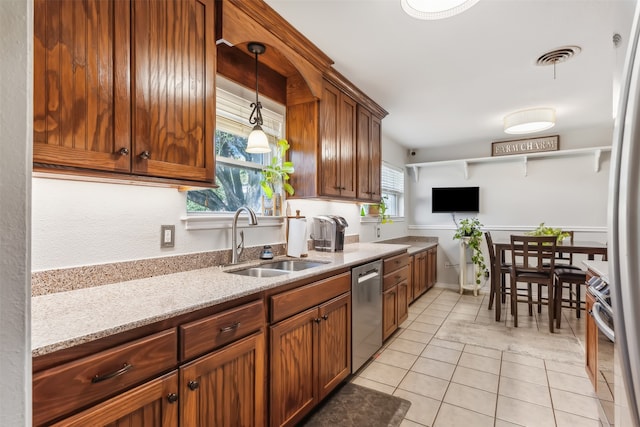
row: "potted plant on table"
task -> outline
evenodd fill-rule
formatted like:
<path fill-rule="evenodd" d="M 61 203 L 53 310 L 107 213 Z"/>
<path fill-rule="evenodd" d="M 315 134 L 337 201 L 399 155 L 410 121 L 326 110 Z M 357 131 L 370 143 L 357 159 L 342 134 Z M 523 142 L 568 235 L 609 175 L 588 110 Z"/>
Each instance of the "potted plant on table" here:
<path fill-rule="evenodd" d="M 534 231 L 524 233 L 530 236 L 556 236 L 558 245 L 566 238 L 571 236 L 568 232 L 563 232 L 563 230 L 559 228 L 554 228 L 546 226 L 543 221 Z"/>
<path fill-rule="evenodd" d="M 270 199 L 273 207 L 273 215 L 278 215 L 278 211 L 282 206 L 282 194 L 283 189 L 290 196 L 294 194 L 294 188 L 287 182 L 290 178 L 290 174 L 294 173 L 294 166 L 292 162 L 286 160 L 286 154 L 290 147 L 286 139 L 280 139 L 277 144 L 275 151 L 270 163 L 262 168 L 261 172 L 262 176 L 260 184 L 266 199 Z M 270 203 L 263 203 L 263 214 L 267 211 L 264 207 Z"/>
<path fill-rule="evenodd" d="M 482 225 L 477 218 L 468 218 L 462 220 L 456 224 L 457 228 L 455 233 L 453 239 L 461 240 L 472 250 L 471 261 L 476 266 L 475 271 L 475 283 L 480 285 L 482 276 L 484 275 L 487 268 L 481 249 L 483 234 L 481 229 Z"/>

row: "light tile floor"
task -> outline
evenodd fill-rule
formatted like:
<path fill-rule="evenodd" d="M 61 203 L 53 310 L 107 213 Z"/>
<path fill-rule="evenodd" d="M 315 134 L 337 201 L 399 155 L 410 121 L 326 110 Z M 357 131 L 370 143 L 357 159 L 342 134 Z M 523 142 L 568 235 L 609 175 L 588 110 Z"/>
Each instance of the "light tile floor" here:
<path fill-rule="evenodd" d="M 435 286 L 409 307 L 409 317 L 387 341 L 378 355 L 357 373 L 352 382 L 404 398 L 412 402 L 401 427 L 422 426 L 502 427 L 515 426 L 600 426 L 597 400 L 584 368 L 584 317 L 576 320 L 574 311 L 564 310 L 561 330 L 549 334 L 545 306 L 541 314 L 527 315 L 526 304 L 519 304 L 519 326 L 515 329 L 507 307 L 503 307 L 502 321 L 496 323 L 494 310 L 489 310 L 487 293 L 474 297 L 469 291 L 462 295 L 452 288 Z"/>

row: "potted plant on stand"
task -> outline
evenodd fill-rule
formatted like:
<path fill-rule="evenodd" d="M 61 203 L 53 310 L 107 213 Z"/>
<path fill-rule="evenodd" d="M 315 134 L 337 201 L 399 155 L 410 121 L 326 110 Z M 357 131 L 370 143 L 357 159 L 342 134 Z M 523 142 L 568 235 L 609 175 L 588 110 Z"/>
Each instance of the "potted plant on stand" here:
<path fill-rule="evenodd" d="M 481 284 L 481 279 L 487 269 L 481 248 L 481 244 L 483 239 L 483 234 L 481 229 L 482 225 L 477 218 L 469 218 L 461 220 L 457 225 L 457 229 L 452 239 L 461 240 L 461 264 L 460 268 L 461 286 L 461 292 L 467 284 L 462 282 L 466 282 L 466 266 L 462 264 L 462 259 L 466 259 L 466 254 L 465 252 L 468 247 L 471 251 L 471 261 L 474 265 L 475 279 L 475 284 L 469 289 L 473 289 L 475 294 L 477 294 L 477 286 Z"/>
<path fill-rule="evenodd" d="M 275 151 L 270 163 L 262 168 L 261 172 L 262 176 L 260 184 L 264 194 L 263 201 L 263 215 L 269 214 L 278 216 L 282 214 L 283 198 L 282 192 L 284 191 L 289 195 L 294 195 L 294 188 L 287 182 L 290 178 L 290 174 L 294 173 L 294 167 L 292 162 L 286 160 L 286 154 L 290 147 L 286 139 L 280 139 L 277 144 Z"/>

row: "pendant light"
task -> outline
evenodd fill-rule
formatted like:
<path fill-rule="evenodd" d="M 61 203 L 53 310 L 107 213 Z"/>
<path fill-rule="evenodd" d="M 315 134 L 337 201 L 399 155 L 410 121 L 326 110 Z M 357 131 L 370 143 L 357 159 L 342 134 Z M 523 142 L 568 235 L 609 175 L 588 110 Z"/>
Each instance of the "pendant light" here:
<path fill-rule="evenodd" d="M 259 94 L 258 75 L 258 56 L 266 51 L 266 46 L 257 42 L 250 42 L 247 47 L 249 51 L 255 55 L 256 98 L 255 102 L 250 105 L 254 108 L 250 115 L 249 123 L 254 125 L 253 129 L 249 135 L 246 151 L 248 153 L 267 153 L 271 151 L 267 137 L 262 128 L 263 121 L 261 113 L 262 106 L 258 98 Z"/>

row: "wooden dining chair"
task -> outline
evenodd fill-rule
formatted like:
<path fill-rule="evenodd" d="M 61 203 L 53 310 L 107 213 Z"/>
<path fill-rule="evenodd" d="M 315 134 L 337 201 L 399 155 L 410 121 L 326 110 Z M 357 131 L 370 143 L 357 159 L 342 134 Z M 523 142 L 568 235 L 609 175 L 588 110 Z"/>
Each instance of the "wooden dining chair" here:
<path fill-rule="evenodd" d="M 561 253 L 561 245 L 558 245 L 558 252 L 556 256 L 555 273 L 554 271 L 558 298 L 556 306 L 556 328 L 560 328 L 561 324 L 561 311 L 563 307 L 569 308 L 573 309 L 575 305 L 577 319 L 581 317 L 581 311 L 584 307 L 584 302 L 582 302 L 582 286 L 586 286 L 586 271 L 573 263 L 573 254 Z M 569 235 L 569 241 L 573 246 L 574 240 L 574 231 L 566 231 Z M 567 294 L 565 298 L 565 290 Z"/>
<path fill-rule="evenodd" d="M 488 309 L 490 310 L 493 308 L 494 298 L 499 297 L 501 298 L 501 302 L 504 304 L 506 300 L 506 296 L 509 292 L 506 286 L 506 274 L 509 274 L 511 269 L 511 264 L 505 261 L 501 260 L 499 270 L 496 270 L 496 253 L 491 234 L 489 231 L 485 231 L 485 239 L 487 244 L 490 264 L 490 284 L 491 288 Z M 496 321 L 500 321 L 500 313 L 496 313 Z"/>
<path fill-rule="evenodd" d="M 527 302 L 529 310 L 529 315 L 533 316 L 533 305 L 532 284 L 538 284 L 539 289 L 543 286 L 547 286 L 547 300 L 550 332 L 554 332 L 554 319 L 556 311 L 555 300 L 555 277 L 554 273 L 557 241 L 555 236 L 541 236 L 511 235 L 510 239 L 511 259 L 511 270 L 510 274 L 511 282 L 511 311 L 514 318 L 514 327 L 518 327 L 518 302 Z M 527 283 L 526 296 L 518 292 L 517 283 Z"/>

